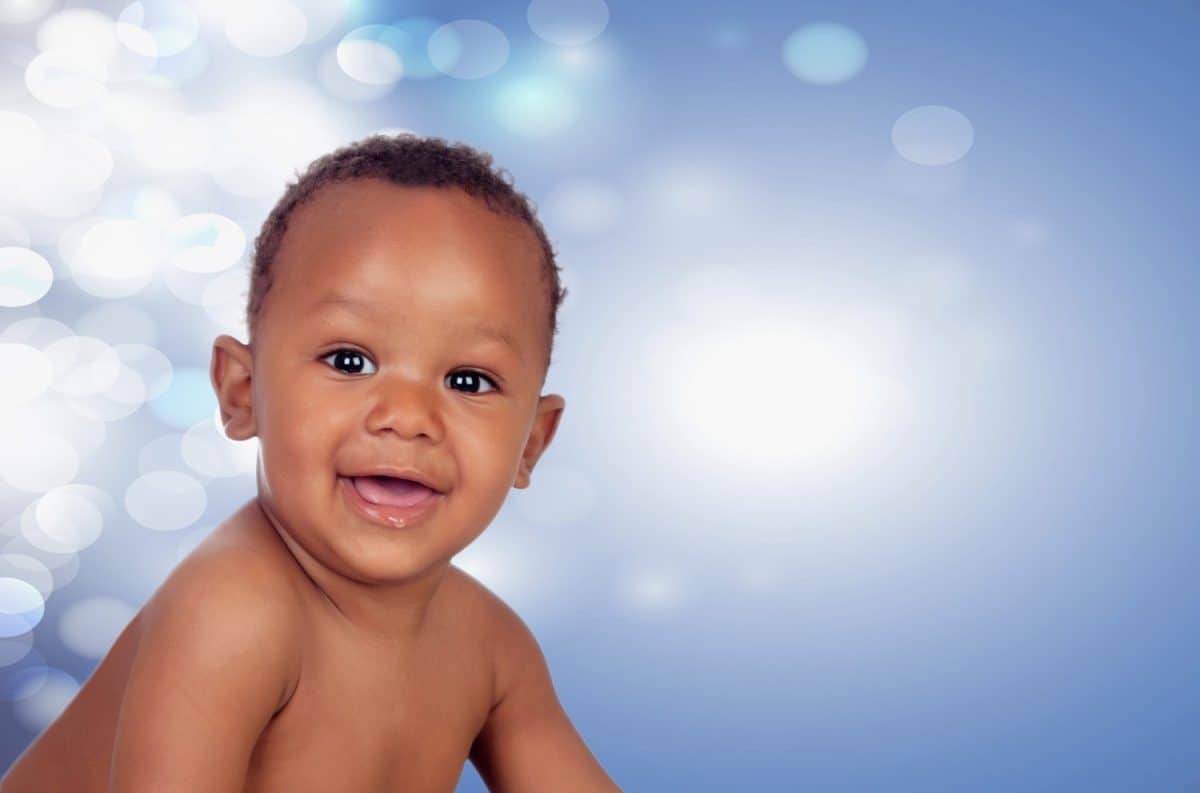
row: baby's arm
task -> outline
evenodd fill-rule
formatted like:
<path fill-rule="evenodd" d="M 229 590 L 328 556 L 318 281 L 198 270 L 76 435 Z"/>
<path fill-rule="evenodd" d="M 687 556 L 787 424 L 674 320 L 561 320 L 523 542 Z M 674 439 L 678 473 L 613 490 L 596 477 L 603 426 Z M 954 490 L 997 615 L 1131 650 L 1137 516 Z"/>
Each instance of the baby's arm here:
<path fill-rule="evenodd" d="M 620 789 L 606 773 L 572 724 L 557 697 L 543 652 L 529 628 L 511 608 L 501 602 L 495 650 L 496 701 L 470 751 L 470 759 L 491 793 L 557 793 L 568 790 L 578 793 L 622 793 Z"/>
<path fill-rule="evenodd" d="M 231 793 L 243 791 L 251 753 L 262 730 L 293 690 L 299 672 L 298 613 L 287 582 L 263 561 L 222 550 L 186 559 L 170 576 L 142 612 L 143 631 L 120 709 L 112 761 L 109 793 Z"/>

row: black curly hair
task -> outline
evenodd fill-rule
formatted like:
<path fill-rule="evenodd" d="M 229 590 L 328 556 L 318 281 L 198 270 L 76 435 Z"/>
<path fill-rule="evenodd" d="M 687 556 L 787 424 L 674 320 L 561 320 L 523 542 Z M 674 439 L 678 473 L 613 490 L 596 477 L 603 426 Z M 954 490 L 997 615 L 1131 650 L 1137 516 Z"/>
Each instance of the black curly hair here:
<path fill-rule="evenodd" d="M 266 219 L 254 243 L 253 262 L 246 311 L 251 347 L 264 300 L 273 282 L 272 263 L 281 245 L 291 213 L 324 186 L 357 178 L 380 178 L 401 186 L 457 187 L 484 201 L 492 211 L 524 221 L 534 232 L 542 247 L 542 280 L 547 298 L 549 334 L 543 373 L 549 368 L 557 326 L 558 309 L 567 295 L 567 289 L 561 285 L 554 250 L 535 212 L 536 206 L 522 193 L 513 188 L 511 174 L 506 170 L 493 168 L 491 155 L 461 143 L 449 143 L 441 138 L 402 133 L 395 135 L 376 134 L 338 149 L 313 161 L 304 173 L 289 185 Z"/>

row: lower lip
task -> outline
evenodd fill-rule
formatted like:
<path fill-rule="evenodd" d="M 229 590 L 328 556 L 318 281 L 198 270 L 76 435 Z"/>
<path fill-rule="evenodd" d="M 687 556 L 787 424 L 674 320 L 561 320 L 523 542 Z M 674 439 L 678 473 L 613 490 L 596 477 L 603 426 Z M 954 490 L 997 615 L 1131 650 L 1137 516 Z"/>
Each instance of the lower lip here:
<path fill-rule="evenodd" d="M 339 477 L 340 483 L 346 497 L 352 507 L 367 519 L 393 529 L 409 527 L 429 514 L 444 497 L 442 493 L 431 493 L 427 498 L 411 506 L 400 506 L 376 504 L 366 500 L 360 495 L 350 478 Z"/>

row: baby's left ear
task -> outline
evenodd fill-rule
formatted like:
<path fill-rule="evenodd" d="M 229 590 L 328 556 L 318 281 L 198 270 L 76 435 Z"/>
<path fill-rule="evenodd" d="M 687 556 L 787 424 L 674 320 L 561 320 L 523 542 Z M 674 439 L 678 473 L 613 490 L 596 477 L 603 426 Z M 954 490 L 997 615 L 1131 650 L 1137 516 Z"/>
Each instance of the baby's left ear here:
<path fill-rule="evenodd" d="M 528 488 L 532 471 L 541 456 L 554 438 L 565 407 L 565 400 L 558 394 L 548 394 L 540 397 L 529 438 L 523 452 L 519 472 L 513 487 L 520 489 Z"/>

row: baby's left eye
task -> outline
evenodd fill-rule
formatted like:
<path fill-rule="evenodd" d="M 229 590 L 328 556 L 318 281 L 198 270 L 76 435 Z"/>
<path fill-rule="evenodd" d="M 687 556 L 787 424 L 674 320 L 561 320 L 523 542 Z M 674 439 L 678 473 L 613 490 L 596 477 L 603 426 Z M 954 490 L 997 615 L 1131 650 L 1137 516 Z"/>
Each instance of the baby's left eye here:
<path fill-rule="evenodd" d="M 359 366 L 364 361 L 368 360 L 365 355 L 355 350 L 347 348 L 343 348 L 334 351 L 323 357 L 322 360 L 327 360 L 332 357 L 337 361 L 348 363 L 352 366 Z M 357 374 L 360 372 L 347 372 L 351 374 Z M 337 363 L 335 363 L 333 368 L 338 368 Z M 339 368 L 338 371 L 345 371 Z"/>

